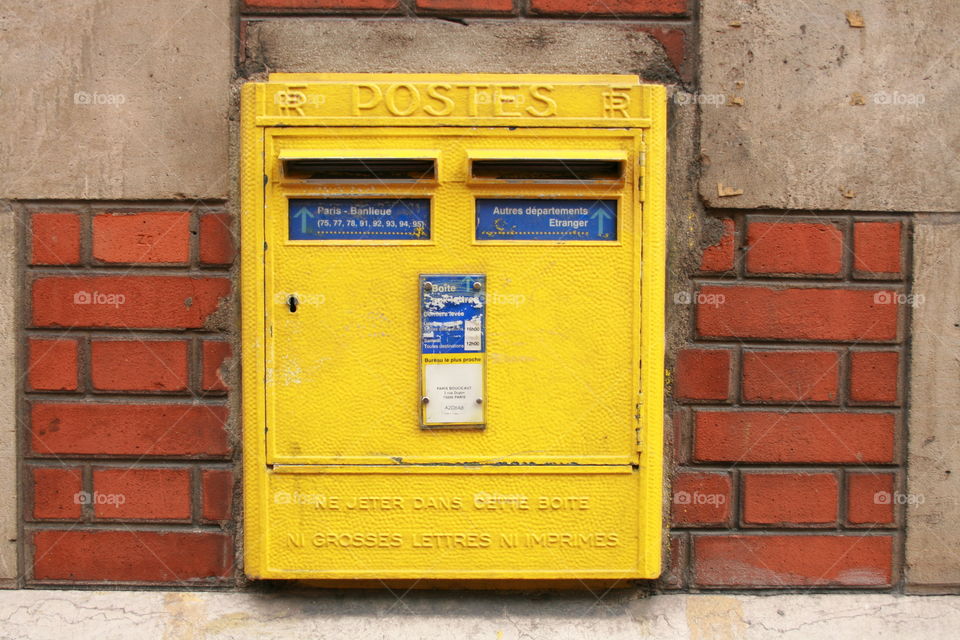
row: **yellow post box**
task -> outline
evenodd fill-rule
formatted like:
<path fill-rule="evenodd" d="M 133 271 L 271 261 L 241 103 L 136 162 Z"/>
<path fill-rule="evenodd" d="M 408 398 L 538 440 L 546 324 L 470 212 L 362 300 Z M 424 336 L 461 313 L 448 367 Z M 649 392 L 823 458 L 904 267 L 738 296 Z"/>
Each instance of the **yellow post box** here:
<path fill-rule="evenodd" d="M 658 577 L 661 561 L 665 159 L 665 89 L 629 76 L 518 75 L 272 74 L 267 82 L 246 84 L 242 96 L 242 264 L 245 571 L 253 578 L 330 580 L 615 580 Z"/>

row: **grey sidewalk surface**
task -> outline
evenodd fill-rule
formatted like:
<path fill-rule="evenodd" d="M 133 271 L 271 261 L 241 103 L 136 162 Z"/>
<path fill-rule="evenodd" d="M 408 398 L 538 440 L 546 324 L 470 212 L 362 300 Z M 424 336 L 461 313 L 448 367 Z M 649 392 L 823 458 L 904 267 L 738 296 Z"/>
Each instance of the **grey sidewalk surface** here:
<path fill-rule="evenodd" d="M 960 596 L 903 596 L 882 594 L 696 595 L 662 595 L 643 598 L 635 592 L 585 592 L 536 595 L 480 592 L 441 593 L 412 591 L 320 592 L 292 594 L 144 591 L 13 590 L 0 592 L 0 639 L 44 638 L 97 639 L 161 638 L 166 639 L 235 639 L 292 638 L 411 639 L 481 638 L 490 640 L 587 638 L 609 640 L 648 638 L 668 639 L 817 638 L 923 639 L 956 638 L 960 627 Z"/>

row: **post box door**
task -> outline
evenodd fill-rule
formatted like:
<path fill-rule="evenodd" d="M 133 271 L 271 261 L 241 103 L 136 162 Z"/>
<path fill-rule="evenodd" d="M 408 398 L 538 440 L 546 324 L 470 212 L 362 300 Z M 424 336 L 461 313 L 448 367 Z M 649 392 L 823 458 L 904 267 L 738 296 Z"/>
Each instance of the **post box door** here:
<path fill-rule="evenodd" d="M 369 176 L 334 170 L 299 179 L 278 160 L 267 167 L 265 234 L 265 380 L 267 460 L 270 464 L 527 463 L 629 465 L 637 461 L 641 209 L 637 186 L 642 148 L 635 134 L 621 130 L 459 129 L 281 129 L 267 130 L 266 157 L 334 158 L 346 155 L 374 167 Z M 446 429 L 423 428 L 421 375 L 421 277 L 425 274 L 482 275 L 485 313 L 482 423 Z M 552 240 L 544 220 L 544 233 L 516 237 L 479 234 L 479 209 L 503 210 L 523 202 L 582 204 L 587 211 L 585 240 Z M 316 211 L 327 202 L 339 206 L 401 205 L 422 223 L 419 234 L 404 235 L 395 227 L 322 229 Z M 577 164 L 598 157 L 619 170 L 596 176 Z M 571 168 L 565 180 L 535 168 L 546 161 L 562 161 Z"/>

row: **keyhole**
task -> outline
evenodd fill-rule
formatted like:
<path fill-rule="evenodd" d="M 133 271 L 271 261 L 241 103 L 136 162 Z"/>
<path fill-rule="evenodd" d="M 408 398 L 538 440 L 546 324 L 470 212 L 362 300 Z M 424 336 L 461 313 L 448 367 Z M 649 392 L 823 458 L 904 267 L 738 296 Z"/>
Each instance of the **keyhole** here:
<path fill-rule="evenodd" d="M 294 295 L 289 295 L 287 302 L 289 309 L 292 313 L 297 311 L 298 303 L 298 298 Z"/>

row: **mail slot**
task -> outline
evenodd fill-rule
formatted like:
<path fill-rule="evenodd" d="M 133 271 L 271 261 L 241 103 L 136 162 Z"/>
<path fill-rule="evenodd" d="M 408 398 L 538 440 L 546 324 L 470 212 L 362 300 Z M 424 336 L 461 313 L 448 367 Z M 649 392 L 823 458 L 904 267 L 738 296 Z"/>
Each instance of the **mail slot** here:
<path fill-rule="evenodd" d="M 622 580 L 658 577 L 661 563 L 665 152 L 665 90 L 630 76 L 272 74 L 267 82 L 245 84 L 242 94 L 242 265 L 245 572 L 253 578 L 362 582 L 368 580 L 487 582 Z"/>

